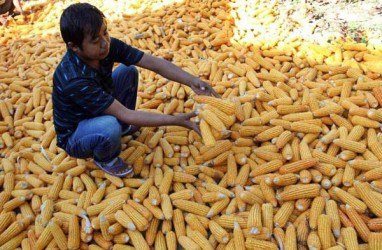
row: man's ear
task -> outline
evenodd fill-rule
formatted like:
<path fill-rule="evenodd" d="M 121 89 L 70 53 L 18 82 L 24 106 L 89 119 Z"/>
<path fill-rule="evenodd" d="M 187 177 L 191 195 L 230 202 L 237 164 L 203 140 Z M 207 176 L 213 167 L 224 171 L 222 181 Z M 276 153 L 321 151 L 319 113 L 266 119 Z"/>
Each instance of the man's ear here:
<path fill-rule="evenodd" d="M 78 52 L 79 48 L 80 49 L 77 45 L 73 45 L 75 44 L 71 42 L 68 42 L 67 46 L 69 46 L 67 47 L 71 49 L 75 52 Z"/>

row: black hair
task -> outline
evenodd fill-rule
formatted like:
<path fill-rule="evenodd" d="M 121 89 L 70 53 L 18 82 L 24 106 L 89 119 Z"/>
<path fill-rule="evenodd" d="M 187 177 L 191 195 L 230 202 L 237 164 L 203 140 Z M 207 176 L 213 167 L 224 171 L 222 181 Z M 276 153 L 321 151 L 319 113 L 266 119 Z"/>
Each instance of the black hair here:
<path fill-rule="evenodd" d="M 95 37 L 99 32 L 104 21 L 105 16 L 99 9 L 92 5 L 87 3 L 77 3 L 71 5 L 63 11 L 60 20 L 60 27 L 61 35 L 65 43 L 67 44 L 70 42 L 82 49 L 82 43 L 86 34 L 92 35 L 90 37 Z"/>

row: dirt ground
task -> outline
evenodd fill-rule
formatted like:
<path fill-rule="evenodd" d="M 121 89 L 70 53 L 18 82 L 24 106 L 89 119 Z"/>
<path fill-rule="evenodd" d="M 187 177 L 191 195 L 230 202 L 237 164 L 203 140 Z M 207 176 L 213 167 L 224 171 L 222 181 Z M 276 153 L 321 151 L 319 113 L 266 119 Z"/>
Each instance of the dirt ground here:
<path fill-rule="evenodd" d="M 338 38 L 341 39 L 351 39 L 357 42 L 362 42 L 377 45 L 382 45 L 382 1 L 378 0 L 298 0 L 286 0 L 282 4 L 287 10 L 288 8 L 291 15 L 298 13 L 309 22 L 315 25 L 312 39 L 316 41 L 323 40 L 329 42 Z"/>

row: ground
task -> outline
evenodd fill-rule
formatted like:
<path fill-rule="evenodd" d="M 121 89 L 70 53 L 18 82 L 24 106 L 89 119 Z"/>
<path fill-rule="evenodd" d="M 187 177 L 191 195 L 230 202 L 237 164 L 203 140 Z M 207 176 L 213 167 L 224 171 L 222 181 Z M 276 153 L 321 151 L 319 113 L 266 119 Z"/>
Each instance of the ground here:
<path fill-rule="evenodd" d="M 291 14 L 293 12 L 303 11 L 308 21 L 317 25 L 314 30 L 314 39 L 322 38 L 328 42 L 335 37 L 339 37 L 343 39 L 350 38 L 357 42 L 361 42 L 375 44 L 382 44 L 382 2 L 377 0 L 368 0 L 364 1 L 354 0 L 291 0 L 283 2 L 283 6 L 290 9 Z"/>

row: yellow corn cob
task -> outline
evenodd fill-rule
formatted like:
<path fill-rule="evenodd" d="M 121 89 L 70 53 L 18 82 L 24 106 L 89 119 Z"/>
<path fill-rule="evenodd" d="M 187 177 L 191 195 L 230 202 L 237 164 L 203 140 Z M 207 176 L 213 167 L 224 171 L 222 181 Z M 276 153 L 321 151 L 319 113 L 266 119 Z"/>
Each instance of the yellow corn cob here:
<path fill-rule="evenodd" d="M 327 154 L 319 151 L 320 150 L 313 150 L 312 156 L 319 159 L 321 163 L 322 162 L 332 164 L 337 167 L 343 168 L 346 166 L 346 162 L 337 158 Z"/>
<path fill-rule="evenodd" d="M 283 164 L 284 163 L 280 160 L 274 160 L 260 165 L 251 171 L 250 176 L 253 177 L 259 176 L 265 174 L 273 172 L 279 169 Z"/>
<path fill-rule="evenodd" d="M 184 249 L 189 250 L 199 250 L 201 249 L 199 245 L 195 243 L 192 239 L 184 235 L 181 236 L 177 238 L 179 243 Z"/>
<path fill-rule="evenodd" d="M 256 75 L 255 71 L 251 70 L 248 70 L 245 76 L 247 77 L 251 84 L 256 87 L 260 87 L 260 82 Z"/>
<path fill-rule="evenodd" d="M 381 226 L 381 222 L 382 222 L 381 218 L 373 218 L 375 219 L 370 219 L 367 223 L 367 225 L 369 229 L 374 231 L 379 230 L 380 230 Z"/>
<path fill-rule="evenodd" d="M 22 244 L 22 242 L 26 235 L 26 232 L 24 231 L 17 235 L 7 242 L 0 247 L 0 250 L 15 249 Z"/>
<path fill-rule="evenodd" d="M 35 244 L 35 248 L 37 249 L 41 249 L 41 250 L 45 248 L 53 238 L 53 237 L 52 233 L 49 227 L 45 227 L 45 228 L 42 232 Z"/>
<path fill-rule="evenodd" d="M 311 231 L 308 236 L 307 243 L 309 248 L 312 248 L 321 249 L 322 246 L 321 243 L 320 239 L 316 231 Z"/>
<path fill-rule="evenodd" d="M 217 141 L 217 142 L 216 146 L 210 149 L 209 149 L 201 155 L 203 159 L 203 161 L 207 161 L 210 160 L 224 152 L 228 151 L 232 148 L 232 144 L 230 141 L 226 140 L 221 140 L 223 141 Z"/>
<path fill-rule="evenodd" d="M 224 124 L 212 111 L 208 110 L 204 110 L 198 115 L 204 120 L 213 128 L 222 133 L 225 134 L 227 133 L 227 130 Z"/>
<path fill-rule="evenodd" d="M 209 212 L 210 208 L 205 205 L 190 201 L 186 200 L 182 200 L 178 199 L 180 200 L 175 200 L 173 201 L 173 205 L 180 209 L 185 211 L 188 212 L 203 216 L 207 216 L 208 212 Z"/>
<path fill-rule="evenodd" d="M 369 118 L 376 121 L 381 122 L 382 120 L 381 114 L 380 110 L 370 109 L 367 113 L 368 118 Z"/>
<path fill-rule="evenodd" d="M 259 234 L 262 228 L 262 214 L 260 205 L 257 203 L 256 203 L 251 207 L 249 216 L 248 218 L 247 227 L 250 231 L 249 230 L 250 234 Z M 272 218 L 273 220 L 273 215 Z"/>
<path fill-rule="evenodd" d="M 264 196 L 265 201 L 270 203 L 275 207 L 276 207 L 278 202 L 277 203 L 276 195 L 273 189 L 266 183 L 265 179 L 261 179 L 263 180 L 260 180 L 260 187 L 262 192 Z"/>
<path fill-rule="evenodd" d="M 373 94 L 376 99 L 381 107 L 382 105 L 382 88 L 380 87 L 376 87 L 372 89 Z"/>
<path fill-rule="evenodd" d="M 348 162 L 348 163 L 352 168 L 360 170 L 367 171 L 371 170 L 375 168 L 382 167 L 382 163 L 380 161 L 376 160 L 367 160 L 355 159 Z"/>
<path fill-rule="evenodd" d="M 296 249 L 297 247 L 296 229 L 293 224 L 289 224 L 287 227 L 285 234 L 285 246 L 284 244 L 285 249 Z"/>
<path fill-rule="evenodd" d="M 58 224 L 53 221 L 51 221 L 48 225 L 48 227 L 50 227 L 51 232 L 55 232 L 53 233 L 52 234 L 54 239 L 56 243 L 61 250 L 66 249 L 68 249 L 67 243 L 67 239 L 64 233 L 61 229 Z"/>
<path fill-rule="evenodd" d="M 379 141 L 375 141 L 370 137 L 368 137 L 368 146 L 371 151 L 371 152 L 376 156 L 372 158 L 378 158 L 376 159 L 381 160 L 382 158 L 382 145 Z"/>
<path fill-rule="evenodd" d="M 333 246 L 333 236 L 331 232 L 331 222 L 329 216 L 324 214 L 321 214 L 318 218 L 318 228 L 317 232 L 321 242 L 322 247 L 325 249 L 329 248 Z"/>
<path fill-rule="evenodd" d="M 161 194 L 165 193 L 168 194 L 169 190 L 170 190 L 174 174 L 174 171 L 171 169 L 169 169 L 164 172 L 164 173 L 162 181 L 158 189 Z"/>
<path fill-rule="evenodd" d="M 237 174 L 237 166 L 235 158 L 233 154 L 231 152 L 228 156 L 227 161 L 227 182 L 228 186 L 234 186 L 235 182 L 236 182 Z"/>
<path fill-rule="evenodd" d="M 307 159 L 298 161 L 288 164 L 281 166 L 279 170 L 280 174 L 295 173 L 300 171 L 304 169 L 307 169 L 316 165 L 317 165 L 318 161 L 317 159 L 311 158 L 312 159 Z"/>
<path fill-rule="evenodd" d="M 48 197 L 54 200 L 56 200 L 58 198 L 60 190 L 61 190 L 64 182 L 64 174 L 63 176 L 62 174 L 58 176 L 54 182 L 52 187 L 50 189 L 48 195 Z"/>
<path fill-rule="evenodd" d="M 136 230 L 136 227 L 134 223 L 129 216 L 129 215 L 122 210 L 118 210 L 115 214 L 115 217 L 118 222 L 124 227 L 127 229 L 132 230 Z"/>
<path fill-rule="evenodd" d="M 379 128 L 380 126 L 379 122 L 369 119 L 365 117 L 355 115 L 351 118 L 351 122 L 355 125 L 359 125 L 362 126 L 366 128 Z"/>
<path fill-rule="evenodd" d="M 247 238 L 245 242 L 245 247 L 248 249 L 278 249 L 277 245 L 276 244 L 269 241 L 262 240 L 258 240 L 254 238 Z"/>
<path fill-rule="evenodd" d="M 207 217 L 210 218 L 218 214 L 228 206 L 230 200 L 228 199 L 230 198 L 225 198 L 221 200 L 214 203 L 209 210 L 207 214 Z"/>
<path fill-rule="evenodd" d="M 347 128 L 349 131 L 352 130 L 353 126 L 350 121 L 346 119 L 339 115 L 335 114 L 330 114 L 330 118 L 337 126 L 342 127 L 340 126 Z"/>
<path fill-rule="evenodd" d="M 342 228 L 341 232 L 346 249 L 358 249 L 358 245 L 357 234 L 354 228 L 350 227 L 345 227 L 347 228 Z"/>
<path fill-rule="evenodd" d="M 310 133 L 321 133 L 322 129 L 320 126 L 315 125 L 303 122 L 292 122 L 291 125 L 291 130 L 295 132 L 305 133 L 309 134 Z"/>
<path fill-rule="evenodd" d="M 295 200 L 305 198 L 312 198 L 319 195 L 320 190 L 320 186 L 315 184 L 309 184 L 305 185 L 301 184 L 303 185 L 296 185 L 290 186 L 289 185 L 288 190 L 285 190 L 279 194 L 278 194 L 277 198 L 282 201 Z"/>
<path fill-rule="evenodd" d="M 234 249 L 240 250 L 244 250 L 245 248 L 245 239 L 242 231 L 239 224 L 240 223 L 234 222 L 233 241 L 234 239 Z"/>
<path fill-rule="evenodd" d="M 373 196 L 372 191 L 368 184 L 366 183 L 361 183 L 357 181 L 355 183 L 354 181 L 354 186 L 357 192 L 368 207 L 373 213 L 380 217 L 381 211 L 381 207 L 378 206 L 381 202 Z"/>
<path fill-rule="evenodd" d="M 138 146 L 133 153 L 129 155 L 130 156 L 126 158 L 126 163 L 129 165 L 133 165 L 137 159 L 143 155 L 145 151 L 145 148 L 141 146 Z"/>
<path fill-rule="evenodd" d="M 346 215 L 347 215 L 354 226 L 360 237 L 366 242 L 367 242 L 371 232 L 370 231 L 365 223 L 355 209 L 348 205 L 346 205 L 345 208 Z"/>
<path fill-rule="evenodd" d="M 170 144 L 183 145 L 188 145 L 188 138 L 183 136 L 166 136 L 165 138 Z"/>
<path fill-rule="evenodd" d="M 187 222 L 188 226 L 194 230 L 196 230 L 200 232 L 204 237 L 207 237 L 208 235 L 208 233 L 202 223 L 201 223 L 196 215 L 189 213 L 185 216 L 185 221 Z"/>
<path fill-rule="evenodd" d="M 274 220 L 274 224 L 279 227 L 284 227 L 286 224 L 294 209 L 294 203 L 293 201 L 289 201 L 284 203 L 283 203 L 280 208 L 276 213 L 273 220 Z"/>
<path fill-rule="evenodd" d="M 70 220 L 69 223 L 68 242 L 68 249 L 76 249 L 79 247 L 80 243 L 80 227 L 79 223 L 78 218 L 76 215 L 72 215 Z"/>
<path fill-rule="evenodd" d="M 212 250 L 213 248 L 211 244 L 208 240 L 208 239 L 203 236 L 200 232 L 195 230 L 190 229 L 188 230 L 187 231 L 187 236 L 195 242 L 202 248 L 200 249 L 207 250 Z"/>
<path fill-rule="evenodd" d="M 154 179 L 152 178 L 150 178 L 144 182 L 133 194 L 133 197 L 136 202 L 142 202 L 148 194 L 150 188 L 153 184 L 154 183 Z"/>
<path fill-rule="evenodd" d="M 142 234 L 138 231 L 134 231 L 128 230 L 127 232 L 133 245 L 136 249 L 142 249 L 149 250 L 150 248 L 148 244 L 146 242 Z"/>
<path fill-rule="evenodd" d="M 349 193 L 339 188 L 335 187 L 333 187 L 333 191 L 338 198 L 343 202 L 346 204 L 348 204 L 358 211 L 362 213 L 366 210 L 367 207 L 365 203 L 361 201 Z"/>
<path fill-rule="evenodd" d="M 245 69 L 241 67 L 236 65 L 228 64 L 227 67 L 232 72 L 238 75 L 239 76 L 245 76 L 246 72 L 246 70 Z"/>
<path fill-rule="evenodd" d="M 295 184 L 298 180 L 299 179 L 298 175 L 294 174 L 284 174 L 277 176 L 273 179 L 273 183 L 277 185 L 278 186 L 286 186 Z"/>
<path fill-rule="evenodd" d="M 316 117 L 322 117 L 327 116 L 331 114 L 339 114 L 343 112 L 344 111 L 343 107 L 335 103 L 329 102 L 331 103 L 328 103 L 323 107 L 313 111 L 313 115 Z"/>
<path fill-rule="evenodd" d="M 377 168 L 372 169 L 368 171 L 362 176 L 362 180 L 368 181 L 375 180 L 379 179 L 382 174 L 382 168 L 377 167 Z"/>
<path fill-rule="evenodd" d="M 235 115 L 229 115 L 217 108 L 211 105 L 206 105 L 204 108 L 204 109 L 212 111 L 223 123 L 225 126 L 227 128 L 234 124 L 235 120 L 236 120 Z M 252 110 L 252 107 L 251 108 Z"/>
<path fill-rule="evenodd" d="M 172 231 L 170 231 L 165 234 L 166 244 L 168 250 L 176 250 L 177 242 L 175 233 Z M 162 227 L 163 229 L 163 226 Z"/>
<path fill-rule="evenodd" d="M 125 213 L 132 221 L 136 227 L 139 231 L 143 231 L 147 229 L 148 224 L 148 220 L 140 213 L 133 208 L 133 207 L 128 204 L 123 204 L 123 210 Z M 128 220 L 128 218 L 126 218 L 127 226 L 130 226 L 131 224 Z M 121 223 L 124 227 L 126 224 L 124 225 Z"/>
<path fill-rule="evenodd" d="M 277 113 L 280 115 L 285 115 L 293 113 L 305 112 L 308 111 L 308 107 L 307 106 L 299 105 L 280 105 L 278 106 L 277 107 Z"/>
<path fill-rule="evenodd" d="M 319 196 L 314 198 L 312 203 L 309 217 L 309 225 L 312 230 L 316 230 L 317 229 L 318 219 L 325 207 L 325 201 L 323 197 Z"/>
<path fill-rule="evenodd" d="M 33 157 L 34 162 L 44 169 L 46 171 L 51 172 L 53 171 L 52 164 L 47 161 L 41 153 L 35 153 Z"/>
<path fill-rule="evenodd" d="M 343 139 L 336 139 L 332 142 L 336 145 L 344 149 L 345 149 L 358 153 L 364 153 L 366 149 L 366 145 L 362 143 L 349 140 Z"/>
<path fill-rule="evenodd" d="M 161 206 L 164 216 L 166 220 L 171 220 L 173 215 L 173 210 L 170 198 L 167 194 L 162 194 L 161 197 Z"/>
<path fill-rule="evenodd" d="M 144 217 L 149 221 L 151 220 L 153 216 L 151 212 L 143 205 L 139 203 L 132 200 L 128 200 L 127 203 L 129 205 L 133 208 Z"/>
<path fill-rule="evenodd" d="M 199 103 L 203 103 L 208 104 L 220 110 L 229 115 L 233 115 L 235 111 L 235 107 L 234 103 L 230 102 L 226 100 L 216 98 L 207 96 L 202 96 L 196 95 L 198 96 L 194 96 L 194 100 Z"/>
<path fill-rule="evenodd" d="M 382 247 L 381 234 L 382 233 L 376 233 L 372 232 L 369 237 L 368 249 L 373 250 L 380 249 Z"/>
<path fill-rule="evenodd" d="M 212 234 L 218 242 L 224 244 L 228 243 L 229 239 L 229 235 L 227 231 L 223 228 L 216 222 L 212 220 L 210 220 L 209 223 L 209 229 L 210 229 Z"/>
<path fill-rule="evenodd" d="M 382 85 L 382 81 L 381 81 L 375 80 L 377 81 L 361 81 L 357 82 L 357 83 L 353 88 L 356 90 L 361 90 L 366 91 L 364 90 L 369 90 L 369 91 L 375 88 L 381 87 Z"/>
<path fill-rule="evenodd" d="M 186 235 L 185 222 L 182 210 L 178 209 L 175 209 L 173 214 L 174 228 L 178 241 L 180 236 L 184 236 Z"/>
<path fill-rule="evenodd" d="M 153 218 L 149 225 L 145 235 L 145 239 L 148 245 L 151 246 L 154 244 L 156 236 L 158 232 L 158 228 L 159 224 L 160 221 L 156 218 Z"/>
<path fill-rule="evenodd" d="M 159 231 L 156 236 L 155 243 L 155 249 L 164 249 L 166 248 L 166 244 L 165 237 L 161 231 Z"/>
<path fill-rule="evenodd" d="M 207 192 L 203 194 L 202 197 L 203 202 L 208 203 L 215 202 L 223 199 L 227 197 L 225 194 L 218 192 Z"/>
<path fill-rule="evenodd" d="M 270 140 L 271 139 L 279 136 L 284 130 L 282 126 L 275 126 L 275 127 L 268 129 L 262 132 L 255 137 L 256 142 L 257 141 L 261 141 L 261 142 Z"/>
<path fill-rule="evenodd" d="M 210 126 L 203 118 L 200 122 L 200 127 L 202 136 L 204 143 L 206 146 L 210 146 L 212 147 L 216 145 L 216 139 L 215 139 L 210 127 Z"/>
<path fill-rule="evenodd" d="M 169 158 L 173 157 L 174 153 L 174 151 L 170 144 L 168 142 L 165 138 L 160 138 L 159 143 L 163 150 L 164 155 Z"/>

